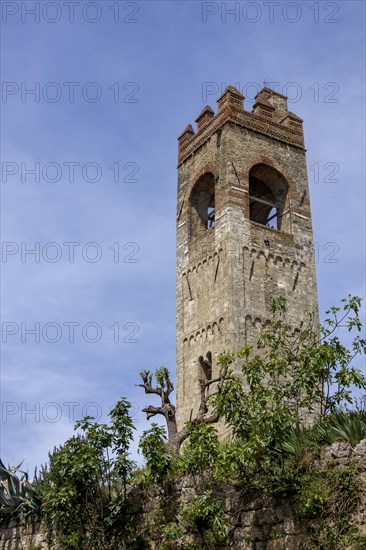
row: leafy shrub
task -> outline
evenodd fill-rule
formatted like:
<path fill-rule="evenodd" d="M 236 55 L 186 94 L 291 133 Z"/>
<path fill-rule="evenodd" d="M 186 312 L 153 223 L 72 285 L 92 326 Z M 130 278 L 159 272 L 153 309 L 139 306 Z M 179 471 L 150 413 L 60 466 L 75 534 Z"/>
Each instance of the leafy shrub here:
<path fill-rule="evenodd" d="M 300 519 L 310 519 L 321 516 L 325 512 L 331 489 L 329 483 L 325 483 L 324 477 L 315 473 L 302 476 L 302 486 L 298 491 L 293 498 L 293 509 L 296 517 Z"/>
<path fill-rule="evenodd" d="M 75 428 L 81 428 L 81 433 L 73 436 L 49 455 L 49 466 L 43 468 L 40 481 L 38 485 L 50 528 L 55 531 L 62 548 L 78 550 L 86 545 L 95 550 L 114 547 L 115 541 L 120 538 L 125 528 L 124 516 L 127 504 L 126 493 L 127 485 L 134 468 L 134 463 L 129 459 L 128 452 L 134 429 L 130 413 L 131 405 L 126 399 L 121 399 L 110 412 L 111 425 L 95 423 L 89 416 L 77 422 Z"/>
<path fill-rule="evenodd" d="M 218 458 L 220 445 L 217 432 L 214 426 L 204 423 L 192 424 L 187 424 L 187 429 L 189 438 L 187 443 L 184 447 L 182 456 L 180 462 L 180 468 L 183 474 L 193 475 L 202 473 L 212 469 Z"/>
<path fill-rule="evenodd" d="M 150 429 L 143 432 L 139 443 L 139 447 L 145 459 L 146 464 L 145 475 L 140 477 L 145 483 L 148 482 L 158 483 L 163 481 L 168 475 L 171 465 L 171 458 L 167 451 L 166 438 L 166 432 L 164 427 L 159 426 L 155 423 L 153 423 Z"/>
<path fill-rule="evenodd" d="M 341 549 L 364 550 L 366 546 L 366 537 L 360 536 L 358 528 L 356 525 L 350 525 L 347 520 L 338 520 L 336 521 L 323 522 L 318 526 L 310 531 L 308 540 L 302 548 L 304 550 L 339 550 Z"/>
<path fill-rule="evenodd" d="M 328 470 L 324 472 L 311 472 L 303 476 L 302 480 L 302 487 L 297 493 L 294 498 L 294 511 L 299 518 L 310 518 L 319 516 L 328 517 L 335 519 L 342 519 L 351 514 L 356 507 L 359 501 L 361 493 L 360 483 L 357 480 L 357 468 L 353 466 L 338 466 L 333 469 Z"/>
<path fill-rule="evenodd" d="M 194 533 L 198 533 L 205 542 L 212 541 L 216 543 L 225 541 L 225 529 L 226 525 L 225 516 L 221 501 L 214 498 L 212 491 L 208 490 L 199 497 L 190 501 L 182 508 L 182 516 L 185 524 L 190 531 Z"/>
<path fill-rule="evenodd" d="M 326 313 L 330 315 L 323 326 L 316 324 L 314 315 L 309 315 L 307 322 L 301 323 L 299 332 L 294 332 L 286 320 L 286 299 L 282 297 L 272 303 L 272 321 L 258 339 L 257 349 L 247 346 L 234 353 L 220 355 L 219 365 L 230 367 L 235 361 L 242 372 L 241 378 L 232 373 L 224 383 L 214 399 L 217 414 L 227 422 L 231 428 L 235 439 L 241 441 L 245 456 L 257 462 L 258 469 L 267 471 L 272 463 L 277 465 L 283 454 L 292 454 L 302 461 L 305 468 L 311 461 L 311 450 L 323 436 L 329 442 L 339 437 L 354 443 L 365 435 L 364 413 L 344 415 L 336 412 L 346 404 L 353 404 L 352 387 L 366 389 L 366 381 L 362 373 L 351 365 L 353 358 L 366 351 L 366 341 L 355 334 L 351 349 L 347 348 L 333 332 L 347 318 L 346 326 L 351 330 L 361 331 L 361 324 L 359 318 L 360 299 L 354 296 L 343 301 L 343 309 L 334 307 Z M 319 418 L 325 422 L 316 431 L 307 429 L 310 419 Z M 242 378 L 246 380 L 247 388 L 243 387 Z"/>

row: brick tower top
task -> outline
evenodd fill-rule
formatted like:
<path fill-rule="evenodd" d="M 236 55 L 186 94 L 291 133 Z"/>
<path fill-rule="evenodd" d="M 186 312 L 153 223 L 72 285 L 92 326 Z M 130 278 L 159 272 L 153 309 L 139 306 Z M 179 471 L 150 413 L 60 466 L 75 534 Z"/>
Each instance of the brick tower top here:
<path fill-rule="evenodd" d="M 178 138 L 179 147 L 178 160 L 178 166 L 182 163 L 195 151 L 213 134 L 228 121 L 238 125 L 268 136 L 298 148 L 304 149 L 304 141 L 302 119 L 287 109 L 287 97 L 265 86 L 255 97 L 255 103 L 251 112 L 244 109 L 244 97 L 234 86 L 228 86 L 217 101 L 218 105 L 218 110 L 216 115 L 209 106 L 205 107 L 196 120 L 197 126 L 196 134 L 190 124 Z"/>

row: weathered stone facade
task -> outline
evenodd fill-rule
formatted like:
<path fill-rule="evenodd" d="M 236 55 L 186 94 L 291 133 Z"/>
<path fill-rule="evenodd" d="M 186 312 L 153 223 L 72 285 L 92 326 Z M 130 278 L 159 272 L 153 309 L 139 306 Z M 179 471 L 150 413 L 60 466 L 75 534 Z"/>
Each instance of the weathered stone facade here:
<path fill-rule="evenodd" d="M 25 524 L 27 525 L 13 523 L 6 527 L 0 528 L 0 550 L 45 550 L 49 548 L 47 540 L 47 533 L 44 525 L 41 521 L 35 523 Z M 52 547 L 56 550 L 56 546 Z"/>
<path fill-rule="evenodd" d="M 287 109 L 287 98 L 265 87 L 258 95 L 252 112 L 244 111 L 243 97 L 234 87 L 228 87 L 218 101 L 218 114 L 207 106 L 197 119 L 197 133 L 189 125 L 179 139 L 177 229 L 177 414 L 179 428 L 197 411 L 199 400 L 199 380 L 218 374 L 215 359 L 223 351 L 232 351 L 246 345 L 254 344 L 260 331 L 268 319 L 270 305 L 275 297 L 285 295 L 288 301 L 288 319 L 295 329 L 307 311 L 317 308 L 317 296 L 313 239 L 302 121 Z M 268 227 L 271 207 L 274 203 L 278 229 Z M 253 191 L 255 184 L 262 185 L 262 193 Z"/>

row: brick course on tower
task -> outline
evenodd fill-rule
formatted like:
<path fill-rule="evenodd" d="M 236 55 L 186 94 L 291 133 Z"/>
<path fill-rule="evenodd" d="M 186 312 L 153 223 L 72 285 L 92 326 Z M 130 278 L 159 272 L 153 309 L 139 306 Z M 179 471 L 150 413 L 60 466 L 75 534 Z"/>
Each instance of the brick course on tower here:
<path fill-rule="evenodd" d="M 288 322 L 296 328 L 307 311 L 317 308 L 317 296 L 313 238 L 302 121 L 299 117 L 288 111 L 286 97 L 266 87 L 258 93 L 252 112 L 244 111 L 244 97 L 230 85 L 218 100 L 218 111 L 216 115 L 210 107 L 205 107 L 197 119 L 197 133 L 190 124 L 179 137 L 177 227 L 177 417 L 179 428 L 198 412 L 200 387 L 199 380 L 206 380 L 217 375 L 216 358 L 224 351 L 233 351 L 245 345 L 254 345 L 270 314 L 270 306 L 274 298 L 282 295 L 288 299 Z"/>

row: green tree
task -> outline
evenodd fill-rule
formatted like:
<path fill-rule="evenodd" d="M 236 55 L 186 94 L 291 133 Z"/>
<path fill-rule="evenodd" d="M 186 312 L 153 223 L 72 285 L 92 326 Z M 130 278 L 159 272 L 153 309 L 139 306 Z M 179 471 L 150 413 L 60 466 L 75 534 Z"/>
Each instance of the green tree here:
<path fill-rule="evenodd" d="M 50 453 L 48 467 L 43 468 L 39 485 L 45 512 L 50 523 L 63 547 L 72 549 L 91 548 L 97 549 L 112 548 L 125 527 L 123 514 L 127 505 L 126 496 L 126 487 L 134 468 L 134 464 L 129 457 L 129 447 L 133 434 L 134 426 L 130 414 L 131 404 L 123 397 L 109 413 L 111 424 L 99 424 L 89 416 L 76 423 L 75 428 L 81 432 L 71 437 L 61 446 Z"/>
<path fill-rule="evenodd" d="M 366 382 L 362 373 L 351 364 L 354 358 L 366 351 L 366 341 L 359 336 L 361 325 L 359 317 L 360 299 L 350 297 L 343 301 L 343 308 L 332 308 L 326 314 L 331 314 L 322 325 L 317 324 L 315 314 L 309 314 L 308 319 L 300 324 L 297 330 L 290 326 L 286 318 L 286 301 L 283 297 L 273 302 L 271 322 L 259 338 L 257 348 L 246 346 L 234 353 L 222 354 L 219 359 L 221 366 L 230 370 L 234 364 L 241 370 L 241 376 L 236 376 L 231 372 L 213 399 L 215 409 L 219 417 L 230 425 L 235 442 L 240 442 L 242 455 L 249 460 L 257 460 L 262 468 L 282 451 L 283 443 L 294 430 L 302 430 L 325 418 L 342 407 L 356 404 L 352 393 L 353 388 L 366 389 Z M 351 349 L 342 343 L 336 332 L 344 323 L 353 335 Z"/>
<path fill-rule="evenodd" d="M 273 302 L 271 309 L 272 318 L 255 346 L 246 346 L 235 352 L 222 354 L 218 361 L 220 369 L 218 377 L 207 382 L 200 381 L 201 402 L 195 417 L 178 433 L 176 423 L 175 408 L 169 398 L 174 388 L 167 369 L 163 367 L 156 371 L 157 386 L 152 385 L 153 374 L 149 371 L 142 371 L 143 387 L 146 393 L 159 395 L 162 402 L 160 407 L 148 406 L 144 410 L 149 418 L 161 413 L 166 418 L 168 427 L 169 453 L 178 454 L 183 442 L 188 438 L 188 443 L 184 447 L 182 468 L 184 472 L 202 471 L 204 467 L 211 470 L 219 478 L 241 476 L 245 475 L 253 480 L 256 467 L 265 468 L 275 459 L 281 461 L 286 442 L 290 445 L 289 438 L 296 439 L 296 445 L 307 440 L 301 431 L 346 406 L 354 405 L 353 388 L 366 389 L 366 382 L 362 373 L 353 366 L 354 358 L 366 351 L 366 340 L 360 337 L 361 323 L 359 315 L 361 303 L 361 298 L 350 296 L 342 301 L 342 307 L 333 307 L 326 312 L 327 317 L 322 325 L 318 322 L 316 312 L 309 313 L 306 319 L 300 322 L 298 327 L 291 327 L 287 319 L 287 303 L 285 297 L 281 297 Z M 213 425 L 219 421 L 227 423 L 231 439 L 220 443 Z M 347 347 L 340 339 L 338 333 L 345 325 L 353 338 L 351 346 Z M 148 443 L 158 434 L 152 433 Z M 162 453 L 162 442 L 158 447 Z M 241 371 L 239 376 L 233 373 Z"/>
<path fill-rule="evenodd" d="M 153 422 L 150 429 L 143 432 L 139 444 L 139 449 L 142 453 L 144 457 L 146 465 L 145 480 L 151 482 L 156 483 L 163 482 L 167 476 L 171 467 L 172 458 L 168 452 L 165 428 L 154 423 Z"/>
<path fill-rule="evenodd" d="M 206 423 L 192 423 L 187 426 L 188 441 L 183 450 L 182 454 L 181 469 L 183 473 L 190 475 L 196 475 L 212 469 L 217 462 L 219 457 L 220 445 L 217 432 L 214 426 Z"/>

